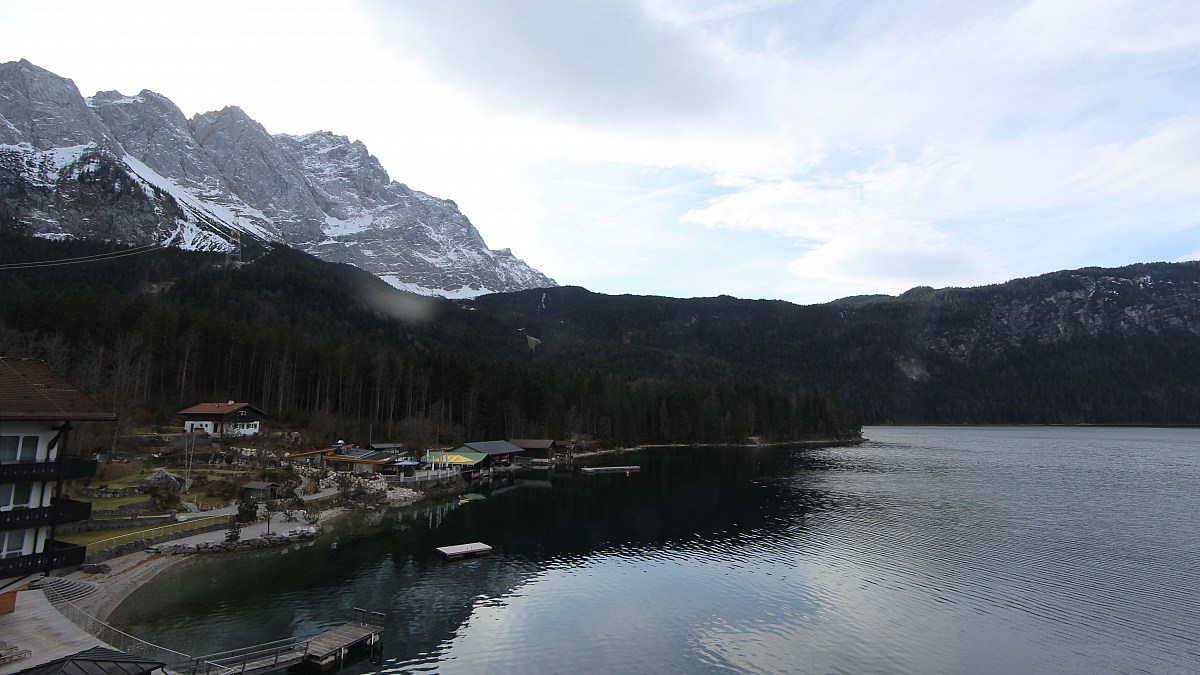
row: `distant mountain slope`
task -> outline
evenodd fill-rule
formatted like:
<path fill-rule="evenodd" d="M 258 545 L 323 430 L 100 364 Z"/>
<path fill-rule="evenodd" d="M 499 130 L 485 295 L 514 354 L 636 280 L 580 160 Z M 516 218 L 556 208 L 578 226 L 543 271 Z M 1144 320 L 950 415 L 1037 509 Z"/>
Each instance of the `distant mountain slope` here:
<path fill-rule="evenodd" d="M 89 241 L 55 241 L 0 233 L 0 355 L 43 358 L 128 421 L 166 423 L 175 411 L 201 400 L 249 400 L 271 413 L 273 421 L 323 434 L 328 438 L 386 439 L 426 446 L 492 438 L 569 438 L 581 435 L 618 445 L 855 437 L 860 429 L 855 417 L 831 397 L 811 389 L 748 377 L 740 366 L 702 355 L 675 355 L 650 347 L 582 339 L 576 351 L 591 354 L 588 360 L 564 358 L 570 352 L 558 341 L 552 351 L 530 348 L 527 335 L 487 312 L 471 311 L 448 300 L 410 295 L 353 266 L 326 262 L 276 243 L 245 266 L 224 267 L 220 255 L 169 248 L 137 252 Z M 86 258 L 107 251 L 127 256 L 68 265 L 16 265 L 12 263 Z"/>
<path fill-rule="evenodd" d="M 598 348 L 588 340 L 611 344 L 650 346 L 677 355 L 705 356 L 738 365 L 747 370 L 834 392 L 867 423 L 1001 423 L 1200 424 L 1200 262 L 1135 265 L 1118 269 L 1080 269 L 970 289 L 915 289 L 903 295 L 803 307 L 780 301 L 746 301 L 727 297 L 692 299 L 597 295 L 575 287 L 481 297 L 465 304 L 541 339 L 546 355 L 572 344 L 581 348 L 568 358 L 585 359 Z"/>
<path fill-rule="evenodd" d="M 724 297 L 689 299 L 599 295 L 573 286 L 451 300 L 412 297 L 351 266 L 331 264 L 279 245 L 240 269 L 214 266 L 221 256 L 170 249 L 87 265 L 12 268 L 5 263 L 88 256 L 100 245 L 90 242 L 57 242 L 0 234 L 0 354 L 45 357 L 77 372 L 82 382 L 102 382 L 105 372 L 152 412 L 177 410 L 196 396 L 250 400 L 298 420 L 399 429 L 403 420 L 418 420 L 411 433 L 453 438 L 458 429 L 469 435 L 595 433 L 627 442 L 795 436 L 799 433 L 844 432 L 861 423 L 1008 424 L 1200 424 L 1200 263 L 1164 263 L 1059 272 L 976 289 L 915 289 L 901 296 L 808 306 Z"/>
<path fill-rule="evenodd" d="M 133 97 L 106 91 L 84 100 L 72 82 L 25 61 L 0 64 L 0 227 L 44 237 L 90 238 L 140 244 L 161 243 L 195 250 L 224 251 L 237 209 L 246 238 L 287 244 L 327 260 L 353 264 L 409 292 L 457 297 L 552 286 L 556 283 L 506 250 L 490 250 L 474 226 L 452 201 L 435 198 L 393 181 L 362 143 L 327 132 L 273 136 L 236 106 L 187 118 L 167 97 L 146 90 Z"/>

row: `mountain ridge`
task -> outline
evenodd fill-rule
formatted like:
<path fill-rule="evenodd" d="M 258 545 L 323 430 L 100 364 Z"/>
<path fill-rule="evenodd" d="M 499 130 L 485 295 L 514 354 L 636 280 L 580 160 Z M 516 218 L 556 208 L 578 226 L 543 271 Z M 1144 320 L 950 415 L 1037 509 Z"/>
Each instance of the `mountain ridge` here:
<path fill-rule="evenodd" d="M 30 263 L 99 253 L 103 244 L 78 241 L 57 242 L 0 233 L 0 353 L 47 358 L 103 389 L 104 368 L 123 378 L 133 371 L 117 357 L 144 358 L 144 374 L 120 386 L 138 391 L 132 404 L 165 415 L 194 400 L 236 398 L 273 408 L 298 420 L 321 420 L 330 425 L 395 425 L 412 416 L 430 433 L 457 427 L 513 435 L 512 420 L 524 420 L 526 433 L 597 433 L 628 442 L 736 439 L 770 427 L 774 438 L 796 438 L 792 429 L 822 430 L 797 420 L 839 420 L 832 430 L 867 424 L 1113 424 L 1200 425 L 1200 261 L 1061 271 L 978 288 L 927 290 L 853 304 L 798 305 L 784 301 L 605 295 L 569 286 L 459 299 L 415 298 L 352 266 L 333 264 L 279 244 L 249 264 L 223 269 L 212 264 L 220 256 L 172 249 L 151 250 L 118 261 L 44 268 Z"/>
<path fill-rule="evenodd" d="M 288 244 L 327 260 L 355 264 L 401 289 L 419 293 L 457 297 L 552 286 L 556 283 L 505 249 L 491 250 L 455 202 L 430 196 L 393 180 L 363 143 L 324 130 L 307 134 L 271 134 L 236 105 L 187 117 L 168 97 L 146 89 L 133 96 L 105 90 L 85 99 L 72 82 L 23 60 L 0 65 L 0 224 L 24 233 L 50 237 L 86 237 L 140 244 L 159 243 L 209 251 L 225 250 L 235 221 L 248 238 Z M 113 183 L 90 181 L 67 185 L 100 166 Z M 133 226 L 115 227 L 119 208 L 128 209 Z M 89 210 L 100 202 L 110 209 L 99 215 Z"/>
<path fill-rule="evenodd" d="M 548 349 L 586 336 L 607 342 L 652 347 L 672 354 L 716 358 L 795 384 L 831 392 L 869 424 L 1051 423 L 1056 424 L 1200 424 L 1200 261 L 1067 270 L 975 288 L 922 289 L 915 293 L 803 306 L 777 300 L 740 300 L 727 297 L 682 299 L 641 296 L 605 296 L 570 287 L 480 297 L 462 304 L 504 319 L 503 326 L 524 328 Z"/>

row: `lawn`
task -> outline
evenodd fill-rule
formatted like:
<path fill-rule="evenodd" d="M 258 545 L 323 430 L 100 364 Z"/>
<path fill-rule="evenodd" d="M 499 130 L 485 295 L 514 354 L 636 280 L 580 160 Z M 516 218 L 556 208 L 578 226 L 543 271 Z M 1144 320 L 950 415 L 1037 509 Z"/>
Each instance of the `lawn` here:
<path fill-rule="evenodd" d="M 191 492 L 183 493 L 179 495 L 182 501 L 195 504 L 202 510 L 226 506 L 229 502 L 219 497 L 206 494 L 203 487 L 196 487 Z"/>
<path fill-rule="evenodd" d="M 119 462 L 100 464 L 97 468 L 97 472 L 90 482 L 93 487 L 106 486 L 114 488 L 125 487 L 140 485 L 143 479 L 152 472 L 140 460 L 132 462 Z"/>
<path fill-rule="evenodd" d="M 100 530 L 85 531 L 69 534 L 60 534 L 55 536 L 56 540 L 79 545 L 90 545 L 98 541 L 127 534 L 151 529 L 164 526 L 162 524 L 116 528 Z"/>
<path fill-rule="evenodd" d="M 126 497 L 100 498 L 92 498 L 75 494 L 72 498 L 81 501 L 91 502 L 93 511 L 109 511 L 118 509 L 123 506 L 130 504 L 142 503 L 150 501 L 150 496 L 145 494 Z"/>
<path fill-rule="evenodd" d="M 192 530 L 212 523 L 211 519 L 197 519 L 183 522 L 158 524 L 87 531 L 68 534 L 57 535 L 56 539 L 69 543 L 89 546 L 88 553 L 139 539 L 133 535 L 151 530 L 160 530 L 164 533 L 169 531 L 174 532 Z M 96 546 L 97 542 L 105 542 L 100 546 Z"/>

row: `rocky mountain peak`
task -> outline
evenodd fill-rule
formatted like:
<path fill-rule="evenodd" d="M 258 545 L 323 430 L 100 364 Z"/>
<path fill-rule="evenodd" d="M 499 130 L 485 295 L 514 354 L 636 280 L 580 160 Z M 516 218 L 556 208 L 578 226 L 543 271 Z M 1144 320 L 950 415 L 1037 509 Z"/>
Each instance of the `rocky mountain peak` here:
<path fill-rule="evenodd" d="M 232 200 L 232 196 L 220 177 L 220 173 L 191 133 L 189 122 L 181 110 L 166 97 L 148 90 L 143 90 L 136 96 L 127 96 L 115 91 L 100 92 L 87 100 L 90 106 L 120 142 L 127 153 L 137 158 L 160 175 L 199 192 L 207 197 Z"/>
<path fill-rule="evenodd" d="M 25 60 L 0 64 L 0 144 L 28 144 L 39 150 L 94 144 L 119 154 L 120 146 L 89 108 L 72 80 L 58 76 Z"/>
<path fill-rule="evenodd" d="M 237 211 L 246 236 L 286 243 L 328 260 L 354 264 L 405 290 L 458 297 L 557 285 L 507 251 L 490 251 L 476 228 L 453 201 L 434 198 L 393 180 L 363 142 L 324 130 L 301 135 L 271 134 L 237 105 L 192 116 L 190 120 L 167 97 L 145 89 L 134 97 L 105 90 L 85 101 L 71 81 L 23 61 L 0 65 L 0 223 L 43 236 L 89 236 L 141 244 L 157 242 L 208 250 L 223 249 Z M 95 204 L 105 203 L 104 218 L 97 223 Z M 122 221 L 121 208 L 138 211 Z"/>

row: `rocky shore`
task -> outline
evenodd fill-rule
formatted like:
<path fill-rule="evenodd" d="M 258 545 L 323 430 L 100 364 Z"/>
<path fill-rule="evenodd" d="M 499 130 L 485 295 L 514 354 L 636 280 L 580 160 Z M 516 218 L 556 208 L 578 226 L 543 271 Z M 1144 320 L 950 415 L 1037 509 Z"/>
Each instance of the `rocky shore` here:
<path fill-rule="evenodd" d="M 274 547 L 313 539 L 321 532 L 319 526 L 297 528 L 284 533 L 266 533 L 254 538 L 220 542 L 208 541 L 193 543 L 168 543 L 153 545 L 146 549 L 146 553 L 175 555 L 182 554 L 227 552 L 250 550 Z"/>

